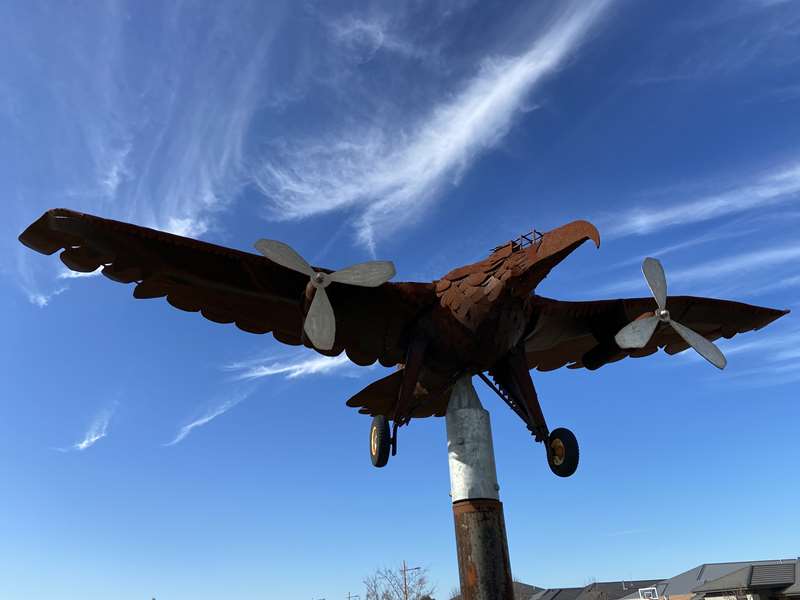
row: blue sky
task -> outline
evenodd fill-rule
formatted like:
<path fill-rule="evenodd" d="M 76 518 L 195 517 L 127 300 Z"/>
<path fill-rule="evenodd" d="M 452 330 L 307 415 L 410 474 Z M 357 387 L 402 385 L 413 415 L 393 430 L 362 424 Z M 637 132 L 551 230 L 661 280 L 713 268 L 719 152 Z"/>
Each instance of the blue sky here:
<path fill-rule="evenodd" d="M 555 479 L 521 422 L 481 385 L 475 385 L 492 417 L 514 577 L 541 586 L 581 585 L 595 579 L 668 577 L 702 562 L 798 556 L 798 406 L 800 162 L 800 3 L 774 0 L 703 3 L 447 1 L 402 3 L 228 2 L 14 2 L 0 6 L 0 174 L 5 212 L 0 228 L 0 304 L 4 342 L 0 350 L 0 597 L 33 599 L 168 598 L 338 598 L 363 591 L 362 578 L 379 566 L 426 565 L 443 598 L 457 582 L 443 420 L 418 421 L 401 433 L 400 452 L 383 471 L 371 468 L 367 454 L 368 419 L 343 405 L 348 397 L 384 373 L 382 367 L 359 368 L 175 310 L 161 300 L 133 301 L 130 289 L 97 276 L 74 278 L 56 258 L 38 255 L 18 244 L 16 236 L 46 209 L 61 206 L 159 228 L 246 250 L 261 236 L 284 240 L 314 263 L 336 268 L 374 257 L 395 260 L 399 280 L 429 280 L 484 256 L 489 248 L 532 228 L 546 230 L 578 217 L 594 221 L 604 238 L 600 250 L 583 246 L 551 274 L 538 292 L 567 300 L 646 295 L 639 264 L 647 254 L 662 258 L 673 293 L 724 297 L 796 311 L 767 329 L 720 343 L 730 362 L 723 374 L 688 354 L 623 361 L 594 372 L 565 370 L 533 375 L 550 425 L 571 427 L 582 445 L 581 466 L 570 480 Z"/>

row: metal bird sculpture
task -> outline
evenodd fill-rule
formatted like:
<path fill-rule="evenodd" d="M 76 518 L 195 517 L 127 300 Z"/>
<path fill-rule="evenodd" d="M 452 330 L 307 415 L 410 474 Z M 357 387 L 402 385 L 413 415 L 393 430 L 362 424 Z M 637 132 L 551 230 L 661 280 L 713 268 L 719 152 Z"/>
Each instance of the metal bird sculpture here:
<path fill-rule="evenodd" d="M 576 221 L 542 234 L 535 231 L 495 247 L 484 260 L 458 268 L 431 282 L 389 282 L 395 271 L 391 263 L 377 261 L 334 271 L 312 266 L 282 242 L 262 240 L 255 245 L 263 256 L 64 209 L 47 211 L 20 235 L 21 243 L 46 255 L 61 250 L 60 259 L 70 269 L 85 273 L 101 268 L 103 275 L 117 282 L 134 283 L 134 298 L 163 298 L 179 309 L 196 312 L 217 323 L 234 323 L 245 332 L 270 333 L 283 344 L 303 345 L 331 357 L 344 352 L 356 365 L 380 364 L 399 368 L 351 397 L 346 403 L 373 417 L 370 429 L 370 457 L 375 466 L 384 466 L 397 449 L 397 429 L 413 419 L 445 415 L 452 385 L 463 375 L 479 375 L 523 421 L 538 442 L 543 442 L 549 466 L 555 474 L 566 478 L 577 469 L 579 451 L 575 436 L 565 428 L 549 430 L 529 370 L 549 371 L 562 367 L 595 369 L 627 357 L 642 357 L 662 350 L 671 355 L 691 347 L 721 369 L 726 361 L 712 340 L 762 328 L 788 312 L 724 300 L 686 296 L 667 297 L 663 269 L 656 259 L 647 259 L 642 268 L 654 297 L 572 302 L 544 298 L 534 293 L 538 285 L 558 263 L 589 239 L 599 246 L 599 233 L 590 222 Z M 297 403 L 298 409 L 312 411 L 314 406 Z"/>

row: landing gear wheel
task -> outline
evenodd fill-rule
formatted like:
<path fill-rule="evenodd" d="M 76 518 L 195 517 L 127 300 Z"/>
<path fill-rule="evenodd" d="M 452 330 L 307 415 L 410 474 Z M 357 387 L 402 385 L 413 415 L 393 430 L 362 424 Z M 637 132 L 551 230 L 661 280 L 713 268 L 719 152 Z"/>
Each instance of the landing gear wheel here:
<path fill-rule="evenodd" d="M 385 466 L 388 462 L 391 448 L 391 441 L 388 418 L 383 415 L 377 415 L 373 417 L 370 429 L 370 455 L 373 466 L 380 468 Z"/>
<path fill-rule="evenodd" d="M 551 432 L 546 443 L 548 463 L 552 472 L 560 477 L 569 477 L 576 471 L 579 460 L 579 448 L 576 438 L 572 432 L 565 428 L 557 428 Z"/>

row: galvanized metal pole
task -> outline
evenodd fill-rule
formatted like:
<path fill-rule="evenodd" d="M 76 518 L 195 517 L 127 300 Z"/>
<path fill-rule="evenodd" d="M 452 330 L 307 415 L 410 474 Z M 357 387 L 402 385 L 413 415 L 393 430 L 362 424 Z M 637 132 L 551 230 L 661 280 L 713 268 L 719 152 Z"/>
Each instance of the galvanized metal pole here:
<path fill-rule="evenodd" d="M 462 600 L 513 600 L 513 588 L 503 511 L 499 496 L 489 414 L 482 406 L 469 376 L 463 376 L 454 386 L 446 414 L 449 467 Z"/>

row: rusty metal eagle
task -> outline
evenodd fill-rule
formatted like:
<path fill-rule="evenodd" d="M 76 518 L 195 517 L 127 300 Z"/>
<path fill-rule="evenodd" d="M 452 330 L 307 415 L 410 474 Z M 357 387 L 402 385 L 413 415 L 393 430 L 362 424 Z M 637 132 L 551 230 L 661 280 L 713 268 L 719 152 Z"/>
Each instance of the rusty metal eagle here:
<path fill-rule="evenodd" d="M 397 450 L 397 428 L 416 418 L 445 415 L 451 386 L 462 375 L 479 375 L 520 417 L 537 441 L 544 443 L 550 468 L 559 476 L 571 476 L 578 464 L 578 445 L 568 429 L 548 430 L 529 370 L 550 371 L 561 367 L 594 369 L 627 357 L 643 357 L 662 349 L 670 355 L 692 347 L 721 369 L 724 359 L 712 340 L 762 328 L 788 312 L 724 300 L 686 296 L 667 296 L 663 270 L 655 259 L 642 267 L 654 297 L 592 301 L 566 302 L 535 295 L 536 287 L 556 265 L 587 240 L 600 245 L 598 230 L 588 221 L 576 221 L 542 234 L 535 232 L 494 248 L 486 259 L 455 269 L 433 282 L 389 282 L 395 271 L 389 262 L 366 263 L 337 272 L 309 265 L 285 244 L 263 240 L 256 246 L 263 255 L 247 253 L 155 230 L 64 209 L 46 211 L 18 237 L 23 244 L 45 255 L 61 250 L 60 259 L 70 269 L 84 273 L 98 270 L 114 281 L 134 284 L 134 298 L 165 298 L 174 307 L 257 334 L 271 333 L 281 343 L 306 346 L 326 356 L 345 354 L 356 365 L 398 366 L 395 372 L 367 386 L 346 402 L 374 418 L 369 432 L 372 463 L 382 467 Z"/>

